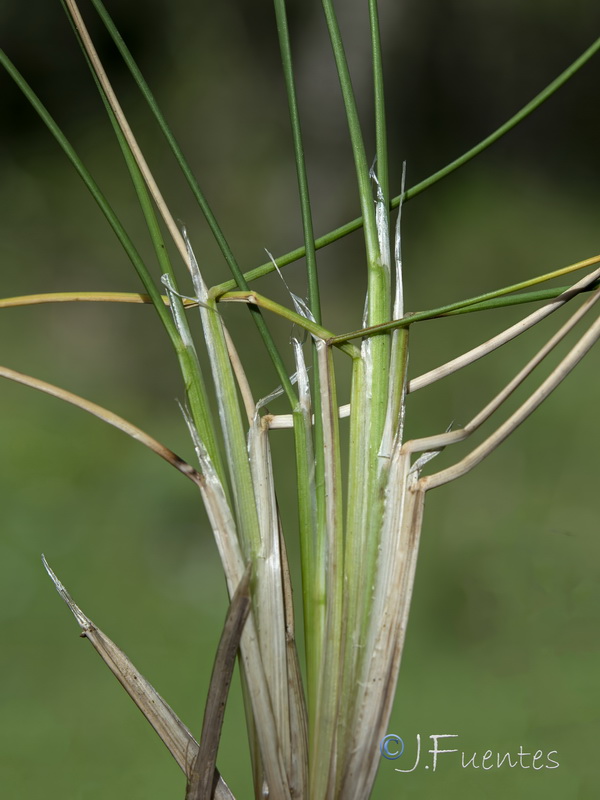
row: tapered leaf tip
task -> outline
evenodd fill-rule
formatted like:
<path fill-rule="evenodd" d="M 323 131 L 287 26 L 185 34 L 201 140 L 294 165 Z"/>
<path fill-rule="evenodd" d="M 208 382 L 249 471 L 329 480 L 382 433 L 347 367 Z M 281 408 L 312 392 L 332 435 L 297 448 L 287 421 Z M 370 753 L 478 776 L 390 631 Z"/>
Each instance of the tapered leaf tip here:
<path fill-rule="evenodd" d="M 73 601 L 69 593 L 49 565 L 43 553 L 42 556 L 42 562 L 49 576 L 53 582 L 58 592 L 73 614 L 80 627 L 84 630 L 91 628 L 93 624 L 90 620 Z"/>

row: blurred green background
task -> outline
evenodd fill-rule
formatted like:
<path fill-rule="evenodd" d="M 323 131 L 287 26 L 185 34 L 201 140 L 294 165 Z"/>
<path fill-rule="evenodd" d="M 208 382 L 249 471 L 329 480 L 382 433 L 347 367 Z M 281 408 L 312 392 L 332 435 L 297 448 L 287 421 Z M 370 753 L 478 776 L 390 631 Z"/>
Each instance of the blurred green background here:
<path fill-rule="evenodd" d="M 182 798 L 185 782 L 167 753 L 77 629 L 41 567 L 42 551 L 85 612 L 122 647 L 190 727 L 198 734 L 212 659 L 227 606 L 216 552 L 200 501 L 191 485 L 136 444 L 81 412 L 5 381 L 0 387 L 0 789 L 4 798 Z M 596 747 L 600 728 L 600 549 L 598 517 L 598 352 L 597 348 L 522 429 L 475 472 L 429 496 L 412 612 L 391 731 L 407 741 L 404 759 L 382 762 L 374 798 L 597 798 L 600 784 Z M 151 82 L 244 268 L 301 242 L 293 163 L 271 5 L 230 0 L 202 3 L 123 0 L 107 3 Z M 408 308 L 430 307 L 566 265 L 598 253 L 599 103 L 600 62 L 597 58 L 532 118 L 475 162 L 407 205 L 402 220 Z M 473 145 L 524 104 L 592 42 L 600 27 L 598 3 L 437 0 L 425 2 L 382 2 L 393 187 L 399 192 L 401 162 L 406 159 L 410 186 Z M 1 296 L 58 290 L 140 289 L 136 277 L 78 178 L 6 76 L 0 74 L 0 232 Z M 0 315 L 1 363 L 69 388 L 122 414 L 189 459 L 194 458 L 174 399 L 183 394 L 172 356 L 151 308 L 72 305 L 5 310 Z M 85 68 L 58 3 L 3 1 L 0 10 L 1 44 L 47 102 L 148 255 L 141 218 Z M 352 164 L 319 2 L 289 2 L 317 234 L 358 214 Z M 555 317 L 478 365 L 409 398 L 409 434 L 422 435 L 466 422 L 558 326 Z M 210 236 L 99 24 L 95 25 L 99 46 L 176 217 L 185 222 L 210 282 L 227 277 Z M 361 239 L 356 234 L 320 255 L 326 324 L 336 332 L 357 327 L 361 318 L 365 277 Z M 526 312 L 522 309 L 438 321 L 413 329 L 411 373 L 417 375 L 486 338 Z M 558 769 L 463 769 L 454 755 L 443 756 L 434 775 L 425 752 L 416 771 L 402 775 L 414 762 L 417 733 L 427 751 L 431 734 L 459 734 L 448 746 L 471 753 L 557 750 Z M 370 150 L 372 154 L 366 2 L 338 3 Z M 233 689 L 218 764 L 238 799 L 250 797 L 249 771 L 239 687 Z M 258 398 L 277 383 L 242 307 L 225 309 Z M 289 550 L 298 576 L 290 434 L 277 431 L 272 442 Z M 285 276 L 298 295 L 305 292 L 302 263 L 288 268 Z M 260 290 L 286 300 L 279 281 L 264 280 Z M 290 328 L 270 319 L 286 351 Z M 441 455 L 439 467 L 467 451 Z"/>

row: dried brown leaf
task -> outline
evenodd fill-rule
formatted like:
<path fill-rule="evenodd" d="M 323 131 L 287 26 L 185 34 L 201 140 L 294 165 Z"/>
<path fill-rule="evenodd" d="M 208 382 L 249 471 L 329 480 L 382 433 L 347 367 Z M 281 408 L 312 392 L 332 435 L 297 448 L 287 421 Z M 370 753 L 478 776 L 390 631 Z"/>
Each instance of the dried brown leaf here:
<path fill-rule="evenodd" d="M 188 775 L 198 752 L 199 746 L 189 730 L 147 680 L 142 676 L 129 659 L 81 610 L 74 602 L 66 589 L 42 556 L 44 565 L 57 590 L 73 614 L 82 631 L 81 635 L 88 639 L 162 740 L 184 773 Z M 221 776 L 215 777 L 216 783 L 214 797 L 218 800 L 236 800 Z"/>

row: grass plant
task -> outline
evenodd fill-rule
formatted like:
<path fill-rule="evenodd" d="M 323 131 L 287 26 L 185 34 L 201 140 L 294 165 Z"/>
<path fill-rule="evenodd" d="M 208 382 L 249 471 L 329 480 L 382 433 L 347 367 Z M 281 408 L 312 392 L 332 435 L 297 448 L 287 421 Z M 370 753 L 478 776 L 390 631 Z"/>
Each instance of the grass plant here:
<path fill-rule="evenodd" d="M 145 303 L 153 306 L 179 365 L 184 395 L 181 409 L 197 456 L 196 468 L 127 420 L 68 391 L 3 366 L 0 376 L 62 399 L 113 425 L 163 458 L 197 486 L 213 531 L 231 602 L 207 697 L 205 720 L 199 742 L 121 650 L 80 610 L 45 559 L 46 569 L 89 640 L 158 733 L 186 777 L 188 799 L 234 797 L 216 766 L 225 702 L 238 652 L 256 797 L 364 800 L 371 795 L 380 759 L 379 744 L 387 732 L 407 627 L 427 492 L 469 472 L 498 447 L 550 395 L 600 338 L 600 321 L 593 311 L 600 296 L 600 255 L 478 295 L 410 313 L 404 306 L 401 215 L 402 205 L 446 177 L 497 141 L 546 101 L 600 49 L 600 39 L 516 115 L 464 155 L 411 188 L 389 173 L 385 90 L 377 1 L 368 0 L 372 54 L 374 107 L 372 119 L 361 121 L 333 1 L 322 2 L 340 86 L 354 161 L 361 217 L 317 238 L 315 233 L 285 0 L 275 0 L 274 7 L 290 119 L 304 240 L 300 247 L 246 271 L 238 261 L 150 89 L 101 1 L 90 0 L 118 49 L 165 138 L 167 150 L 182 171 L 230 273 L 215 287 L 205 283 L 203 256 L 177 221 L 177 202 L 165 200 L 102 65 L 75 0 L 64 0 L 63 6 L 97 85 L 143 215 L 155 261 L 149 264 L 59 125 L 4 51 L 0 59 L 80 175 L 121 244 L 141 282 L 140 292 L 69 292 L 20 296 L 0 300 L 0 308 L 67 302 Z M 578 306 L 568 319 L 467 424 L 411 440 L 404 435 L 407 396 L 475 362 L 531 328 L 568 303 Z M 426 321 L 521 304 L 537 304 L 538 308 L 487 341 L 421 376 L 409 371 L 410 340 Z M 350 331 L 331 331 L 321 300 L 318 251 L 359 228 L 363 231 L 366 289 L 364 318 Z M 293 430 L 302 577 L 301 596 L 304 654 L 298 652 L 285 529 L 295 509 L 278 508 L 270 439 L 285 427 Z M 433 459 L 442 450 L 468 438 L 493 415 L 585 316 L 594 320 L 531 394 L 476 446 L 453 464 L 435 472 Z M 225 303 L 245 304 L 272 364 L 275 394 L 256 400 L 251 365 L 242 363 L 220 311 Z M 305 258 L 307 299 L 290 294 L 287 306 L 253 289 L 254 280 Z M 289 375 L 289 355 L 271 333 L 271 314 L 290 323 L 294 375 Z M 350 363 L 350 397 L 339 396 L 336 354 Z M 375 129 L 375 161 L 362 139 L 365 123 Z M 283 394 L 289 412 L 275 415 L 266 407 Z M 540 284 L 568 277 L 570 283 L 542 290 Z M 201 338 L 189 318 L 200 315 Z"/>

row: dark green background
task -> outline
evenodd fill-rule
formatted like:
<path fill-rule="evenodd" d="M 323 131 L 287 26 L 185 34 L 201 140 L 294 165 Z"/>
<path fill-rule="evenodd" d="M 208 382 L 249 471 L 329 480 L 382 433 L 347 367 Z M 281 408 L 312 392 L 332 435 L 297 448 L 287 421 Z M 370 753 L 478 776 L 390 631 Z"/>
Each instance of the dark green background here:
<path fill-rule="evenodd" d="M 76 628 L 40 565 L 42 551 L 87 614 L 117 642 L 196 733 L 227 600 L 207 520 L 192 485 L 126 437 L 60 402 L 3 381 L 0 387 L 0 789 L 7 798 L 158 798 L 183 796 L 184 780 L 167 753 Z M 408 762 L 382 762 L 374 798 L 596 798 L 600 789 L 597 749 L 600 713 L 598 462 L 598 353 L 596 349 L 522 429 L 474 473 L 428 497 L 417 581 L 395 712 L 389 730 L 406 739 Z M 159 3 L 110 3 L 201 180 L 243 266 L 250 267 L 301 242 L 294 172 L 270 3 Z M 598 248 L 598 59 L 535 116 L 478 160 L 406 206 L 403 221 L 407 306 L 416 310 L 495 288 L 594 255 Z M 388 2 L 382 3 L 394 191 L 399 191 L 401 162 L 406 159 L 410 186 L 472 145 L 517 110 L 590 44 L 599 31 L 600 11 L 595 2 Z M 0 76 L 3 115 L 0 138 L 0 296 L 77 289 L 139 289 L 136 277 L 76 176 L 6 77 Z M 183 394 L 171 354 L 150 308 L 71 305 L 4 310 L 0 316 L 1 363 L 64 386 L 124 415 L 191 460 L 193 455 L 174 399 Z M 1 44 L 41 93 L 148 254 L 136 205 L 82 62 L 57 4 L 5 1 L 0 9 Z M 318 234 L 358 214 L 351 158 L 318 2 L 290 6 Z M 409 434 L 422 435 L 466 422 L 558 326 L 554 317 L 490 359 L 415 395 L 409 402 Z M 188 225 L 200 263 L 213 283 L 227 277 L 214 245 L 138 99 L 98 26 L 99 45 L 176 217 Z M 358 327 L 362 311 L 365 261 L 359 235 L 320 255 L 326 325 L 337 331 Z M 411 374 L 418 374 L 472 346 L 526 313 L 524 309 L 435 321 L 413 329 Z M 408 776 L 393 771 L 411 766 L 417 732 L 428 749 L 430 734 L 458 733 L 458 750 L 483 752 L 558 751 L 558 770 L 463 770 L 453 756 L 442 756 L 435 775 L 422 764 Z M 218 765 L 239 799 L 250 797 L 243 716 L 238 685 L 234 685 Z M 370 109 L 365 3 L 339 3 L 366 126 Z M 258 397 L 269 393 L 276 382 L 243 307 L 225 311 Z M 297 571 L 291 435 L 276 431 L 272 442 L 288 544 Z M 302 264 L 285 271 L 293 291 L 305 293 Z M 279 282 L 267 280 L 260 290 L 286 301 Z M 269 320 L 288 352 L 289 327 Z M 439 458 L 440 467 L 469 448 Z"/>

